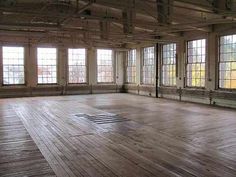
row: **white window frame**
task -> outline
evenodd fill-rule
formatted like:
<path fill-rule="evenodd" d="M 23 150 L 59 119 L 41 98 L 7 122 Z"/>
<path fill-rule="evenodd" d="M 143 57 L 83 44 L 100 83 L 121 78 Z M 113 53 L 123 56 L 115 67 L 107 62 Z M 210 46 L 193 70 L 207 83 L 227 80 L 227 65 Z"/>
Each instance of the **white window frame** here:
<path fill-rule="evenodd" d="M 22 46 L 9 46 L 5 45 L 7 46 L 2 46 L 2 73 L 3 71 L 2 79 L 3 79 L 2 81 L 4 86 L 17 85 L 25 85 L 26 81 L 25 68 L 25 48 Z M 6 77 L 5 76 L 6 73 L 8 73 L 8 76 L 9 76 L 10 72 L 11 71 L 4 71 L 4 67 L 7 66 L 8 66 L 9 69 L 11 65 L 11 67 L 18 67 L 18 70 L 21 66 L 23 69 L 23 75 L 22 79 L 23 77 L 23 82 L 21 83 L 15 83 L 17 82 L 11 83 L 6 83 L 4 82 L 4 78 L 8 78 L 8 79 L 11 77 Z M 14 64 L 4 64 L 4 48 L 8 49 L 11 48 L 15 48 L 15 49 L 17 48 L 23 50 L 22 55 L 20 59 L 22 59 L 23 63 L 24 64 L 19 64 L 20 62 L 19 61 L 19 54 L 18 52 L 18 56 L 17 60 L 14 56 L 14 58 L 17 62 L 18 60 L 18 64 L 15 63 Z M 14 77 L 14 71 L 12 71 L 13 76 L 12 79 L 15 80 L 16 78 L 20 79 L 21 77 Z M 17 73 L 16 71 L 15 73 Z"/>
<path fill-rule="evenodd" d="M 68 48 L 67 53 L 68 51 L 68 59 L 67 63 L 68 73 L 67 71 L 68 77 L 68 84 L 87 84 L 88 76 L 87 57 L 87 50 L 84 48 Z M 85 71 L 85 77 L 83 78 L 84 80 L 84 82 L 82 82 L 78 81 L 79 79 L 77 78 L 77 82 L 71 82 L 70 79 L 70 66 L 74 66 L 76 69 L 76 66 L 80 74 L 79 68 L 80 70 L 80 67 L 84 67 Z M 80 64 L 70 64 L 70 51 L 74 52 L 73 51 L 75 50 L 84 50 L 84 55 L 85 59 L 84 63 L 85 63 L 84 65 Z M 73 53 L 72 54 L 73 56 Z"/>
<path fill-rule="evenodd" d="M 164 86 L 171 87 L 175 87 L 176 85 L 176 74 L 177 68 L 176 61 L 177 63 L 176 56 L 176 47 L 177 47 L 176 43 L 171 43 L 167 44 L 163 44 L 161 50 L 161 85 Z M 168 83 L 166 82 L 164 78 L 165 74 L 163 73 L 170 73 L 167 75 L 170 76 L 172 72 L 172 77 L 165 78 L 169 80 Z M 169 55 L 168 53 L 169 51 Z"/>
<path fill-rule="evenodd" d="M 207 48 L 206 46 L 207 40 L 203 38 L 201 39 L 199 39 L 187 41 L 187 48 L 186 67 L 186 86 L 192 88 L 205 88 L 206 82 L 206 52 Z M 190 42 L 192 42 L 196 43 L 197 47 L 196 46 L 194 51 L 194 47 L 190 49 L 189 45 Z M 198 77 L 196 76 L 195 78 L 191 77 L 188 77 L 191 75 L 189 74 L 194 72 L 192 71 L 194 71 L 196 75 L 198 75 Z M 202 43 L 201 43 L 201 47 L 198 47 L 199 41 L 205 41 L 205 46 L 202 45 Z M 196 48 L 199 52 L 199 48 L 201 48 L 201 53 L 196 52 Z M 194 67 L 195 65 L 195 69 L 194 70 L 191 68 L 191 72 L 190 71 L 190 67 L 192 67 Z M 192 49 L 192 52 L 191 56 L 189 50 Z M 197 81 L 200 81 L 200 84 L 198 85 L 197 86 Z M 188 81 L 191 79 L 191 86 Z M 192 80 L 195 80 L 195 84 L 193 84 Z M 190 59 L 192 56 L 192 61 L 190 61 Z M 201 58 L 201 61 L 197 61 L 200 59 L 198 58 Z M 202 61 L 203 59 L 204 61 L 204 62 Z M 201 76 L 204 75 L 203 77 Z M 203 85 L 202 83 L 203 80 Z M 200 55 L 201 57 L 199 57 Z M 197 72 L 198 74 L 196 74 Z M 197 53 L 194 53 L 195 52 Z"/>
<path fill-rule="evenodd" d="M 155 46 L 150 46 L 148 47 L 144 47 L 142 50 L 142 69 L 141 67 L 142 71 L 142 84 L 145 85 L 154 85 L 155 83 L 155 74 L 156 76 L 155 69 Z M 153 63 L 150 63 L 151 58 L 150 57 L 146 58 L 145 57 L 145 50 L 150 50 L 153 49 Z M 147 77 L 145 76 L 149 75 L 152 77 Z M 150 79 L 150 81 L 146 81 L 148 80 Z M 149 60 L 149 62 L 146 61 Z M 145 63 L 147 62 L 148 64 Z M 149 53 L 148 55 L 150 55 Z"/>
<path fill-rule="evenodd" d="M 136 49 L 133 49 L 129 50 L 127 54 L 126 67 L 126 83 L 129 84 L 135 84 L 137 81 L 137 51 Z M 130 74 L 129 70 L 131 71 L 131 75 L 128 74 Z"/>
<path fill-rule="evenodd" d="M 219 41 L 219 50 L 218 69 L 218 88 L 220 89 L 231 90 L 235 90 L 236 88 L 236 86 L 232 86 L 232 84 L 236 84 L 236 74 L 235 76 L 236 70 L 236 52 L 234 49 L 236 46 L 236 34 L 229 34 L 231 35 L 226 35 L 220 36 Z M 228 82 L 228 83 L 230 86 L 228 87 L 224 86 L 221 86 L 221 81 Z M 228 46 L 226 45 L 230 45 L 231 49 L 227 48 L 230 51 L 225 51 L 226 49 L 221 47 Z M 228 40 L 231 42 L 226 41 L 224 40 Z M 227 75 L 231 77 L 229 77 L 227 78 Z M 226 78 L 226 79 L 222 79 L 222 78 Z"/>
<path fill-rule="evenodd" d="M 96 50 L 96 67 L 97 71 L 96 74 L 97 78 L 96 76 L 97 82 L 99 84 L 111 84 L 115 83 L 115 71 L 116 73 L 115 69 L 114 52 L 112 49 L 100 49 L 100 48 Z M 106 67 L 104 66 L 108 66 L 112 67 L 111 77 L 109 77 L 113 80 L 109 81 L 105 81 L 106 79 L 103 81 L 99 81 L 99 67 Z M 98 58 L 99 60 L 98 56 L 99 58 L 98 53 L 100 51 L 108 51 L 106 52 L 110 51 L 111 53 L 111 65 L 98 65 Z M 106 70 L 103 71 L 106 73 Z"/>
<path fill-rule="evenodd" d="M 40 85 L 54 85 L 58 84 L 58 49 L 55 47 L 37 47 L 37 84 Z M 55 58 L 56 62 L 55 65 L 46 65 L 42 64 L 40 65 L 39 62 L 39 50 L 41 49 L 45 49 L 43 50 L 50 49 L 55 49 L 56 53 L 55 51 L 56 60 Z M 39 82 L 39 76 L 40 76 L 38 71 L 39 67 L 40 66 L 48 66 L 46 67 L 50 66 L 54 66 L 56 71 L 53 71 L 57 74 L 56 75 L 55 77 L 50 77 L 51 79 L 55 78 L 55 82 Z M 44 78 L 42 74 L 42 78 L 41 76 L 42 80 Z"/>

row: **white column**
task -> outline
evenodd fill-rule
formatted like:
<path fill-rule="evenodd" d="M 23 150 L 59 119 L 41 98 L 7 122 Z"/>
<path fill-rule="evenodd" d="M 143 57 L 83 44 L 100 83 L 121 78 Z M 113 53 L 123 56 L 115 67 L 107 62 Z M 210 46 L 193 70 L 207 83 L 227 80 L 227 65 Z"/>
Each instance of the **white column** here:
<path fill-rule="evenodd" d="M 96 64 L 97 66 L 96 57 L 97 59 L 96 53 L 96 49 L 94 48 L 88 48 L 87 53 L 88 69 L 89 73 L 88 71 L 89 77 L 88 76 L 89 82 L 88 80 L 89 85 L 93 85 L 97 84 L 97 68 Z"/>
<path fill-rule="evenodd" d="M 176 48 L 177 52 L 178 72 L 177 84 L 177 88 L 182 87 L 180 88 L 184 88 L 185 78 L 185 65 L 186 57 L 185 40 L 183 39 L 181 39 L 177 45 L 177 50 Z"/>
<path fill-rule="evenodd" d="M 3 85 L 3 66 L 2 68 L 3 64 L 3 60 L 2 49 L 2 45 L 0 45 L 0 67 L 1 65 L 0 70 L 0 85 Z"/>
<path fill-rule="evenodd" d="M 216 77 L 218 73 L 216 73 L 217 56 L 217 37 L 216 33 L 212 32 L 214 33 L 209 33 L 208 36 L 207 48 L 206 55 L 207 53 L 206 62 L 206 88 L 209 90 L 214 90 L 216 89 L 216 85 L 217 81 L 216 82 Z"/>
<path fill-rule="evenodd" d="M 136 81 L 137 85 L 140 85 L 141 83 L 141 48 L 139 47 L 137 47 L 136 52 Z"/>
<path fill-rule="evenodd" d="M 115 61 L 116 59 L 116 84 L 121 85 L 125 84 L 124 83 L 124 64 L 125 52 L 117 52 L 119 51 L 115 52 L 116 54 Z"/>
<path fill-rule="evenodd" d="M 25 50 L 26 54 L 25 56 L 26 66 L 25 65 L 26 72 L 27 86 L 32 87 L 38 86 L 37 85 L 37 48 L 35 46 L 29 45 L 28 46 Z"/>
<path fill-rule="evenodd" d="M 58 49 L 58 84 L 62 86 L 65 86 L 67 83 L 67 71 L 68 73 L 67 61 L 68 57 L 67 52 L 67 48 L 62 46 L 59 46 Z"/>

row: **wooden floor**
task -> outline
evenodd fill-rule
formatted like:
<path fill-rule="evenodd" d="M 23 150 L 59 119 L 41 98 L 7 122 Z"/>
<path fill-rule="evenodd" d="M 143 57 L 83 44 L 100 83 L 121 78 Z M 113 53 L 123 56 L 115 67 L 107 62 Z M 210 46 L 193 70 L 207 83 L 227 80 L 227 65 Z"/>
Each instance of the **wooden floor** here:
<path fill-rule="evenodd" d="M 36 176 L 47 171 L 49 177 L 54 175 L 31 139 L 32 138 L 52 169 L 58 177 L 141 177 L 191 176 L 218 177 L 236 176 L 236 110 L 218 108 L 202 105 L 178 102 L 125 94 L 103 94 L 99 95 L 70 96 L 5 99 L 0 100 L 0 176 Z M 94 116 L 116 113 L 119 117 L 129 119 L 122 122 L 103 122 L 95 123 L 86 118 L 83 114 Z"/>
<path fill-rule="evenodd" d="M 26 177 L 30 176 L 45 177 L 49 177 L 56 176 L 34 142 L 25 128 L 22 122 L 16 114 L 12 107 L 7 102 L 2 100 L 0 106 L 0 177 Z"/>

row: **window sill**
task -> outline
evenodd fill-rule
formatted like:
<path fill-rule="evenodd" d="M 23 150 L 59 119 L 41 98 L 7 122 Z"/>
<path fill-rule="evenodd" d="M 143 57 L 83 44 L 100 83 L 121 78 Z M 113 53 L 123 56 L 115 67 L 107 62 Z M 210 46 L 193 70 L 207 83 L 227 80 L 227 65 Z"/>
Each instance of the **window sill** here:
<path fill-rule="evenodd" d="M 26 84 L 13 84 L 9 85 L 2 85 L 1 89 L 2 88 L 5 89 L 18 88 L 27 88 Z"/>
<path fill-rule="evenodd" d="M 143 87 L 141 86 L 148 87 L 155 87 L 155 85 L 153 84 L 142 84 L 139 86 Z"/>
<path fill-rule="evenodd" d="M 116 83 L 112 82 L 98 82 L 97 85 L 116 85 Z"/>
<path fill-rule="evenodd" d="M 136 83 L 125 83 L 125 85 L 139 85 Z"/>
<path fill-rule="evenodd" d="M 228 93 L 226 92 L 231 93 L 236 93 L 236 88 L 234 89 L 227 89 L 223 88 L 219 88 L 213 91 Z"/>
<path fill-rule="evenodd" d="M 86 86 L 90 84 L 87 83 L 68 83 L 67 86 Z"/>
<path fill-rule="evenodd" d="M 47 87 L 60 86 L 60 85 L 56 83 L 54 84 L 37 84 L 36 87 Z"/>
<path fill-rule="evenodd" d="M 181 89 L 192 90 L 206 90 L 206 88 L 204 87 L 185 87 Z"/>
<path fill-rule="evenodd" d="M 177 86 L 173 86 L 161 85 L 160 88 L 176 88 L 177 90 Z"/>

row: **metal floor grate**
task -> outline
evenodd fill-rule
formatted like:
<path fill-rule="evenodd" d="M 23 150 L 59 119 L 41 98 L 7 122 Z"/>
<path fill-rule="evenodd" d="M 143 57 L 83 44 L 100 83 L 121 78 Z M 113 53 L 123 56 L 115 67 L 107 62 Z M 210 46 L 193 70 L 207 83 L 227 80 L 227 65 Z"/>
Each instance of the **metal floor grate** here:
<path fill-rule="evenodd" d="M 121 122 L 130 121 L 129 119 L 121 117 L 117 115 L 113 114 L 100 114 L 96 115 L 80 114 L 76 114 L 75 116 L 79 118 L 85 118 L 94 123 L 99 124 L 103 124 L 114 123 Z"/>

